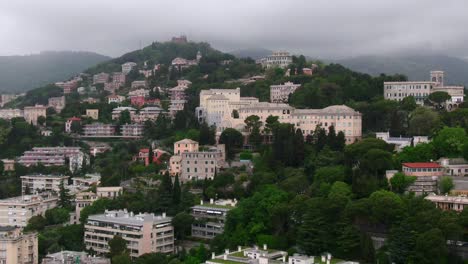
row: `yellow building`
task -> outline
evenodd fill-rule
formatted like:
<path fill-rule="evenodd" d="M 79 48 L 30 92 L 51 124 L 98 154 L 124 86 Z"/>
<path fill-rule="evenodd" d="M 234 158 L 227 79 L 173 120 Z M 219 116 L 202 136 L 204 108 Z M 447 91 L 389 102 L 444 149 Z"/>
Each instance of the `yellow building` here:
<path fill-rule="evenodd" d="M 5 264 L 38 264 L 38 240 L 37 233 L 23 233 L 21 229 L 14 227 L 0 227 L 0 263 Z"/>

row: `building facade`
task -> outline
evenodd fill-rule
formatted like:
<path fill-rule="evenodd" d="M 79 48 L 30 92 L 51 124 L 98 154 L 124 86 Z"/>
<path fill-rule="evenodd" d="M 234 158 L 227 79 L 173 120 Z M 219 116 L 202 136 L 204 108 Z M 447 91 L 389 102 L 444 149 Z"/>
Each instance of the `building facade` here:
<path fill-rule="evenodd" d="M 46 116 L 47 118 L 47 107 L 42 105 L 36 105 L 34 106 L 30 106 L 24 107 L 24 118 L 28 123 L 32 123 L 33 125 L 37 125 L 38 123 L 38 118 L 41 116 L 45 118 Z"/>
<path fill-rule="evenodd" d="M 222 234 L 224 231 L 224 225 L 226 218 L 228 212 L 236 206 L 238 200 L 220 200 L 214 201 L 212 198 L 209 203 L 205 203 L 201 201 L 200 205 L 193 206 L 191 209 L 191 214 L 195 220 L 191 228 L 191 233 L 192 237 L 204 239 L 212 239 L 218 235 Z"/>
<path fill-rule="evenodd" d="M 42 215 L 49 209 L 51 209 L 57 206 L 58 197 L 49 193 L 41 193 L 43 194 L 26 195 L 15 197 L 8 198 L 0 200 L 0 226 L 10 226 L 25 227 L 31 217 L 38 215 Z"/>
<path fill-rule="evenodd" d="M 121 65 L 121 69 L 123 74 L 126 75 L 133 69 L 133 67 L 137 66 L 137 64 L 133 62 L 127 62 Z"/>
<path fill-rule="evenodd" d="M 0 109 L 0 119 L 10 119 L 18 117 L 23 117 L 24 115 L 24 111 L 20 109 Z"/>
<path fill-rule="evenodd" d="M 429 193 L 436 193 L 438 189 L 437 188 L 437 184 L 440 177 L 444 175 L 444 168 L 437 163 L 433 162 L 420 162 L 416 163 L 402 163 L 402 171 L 405 175 L 410 176 L 415 176 L 416 178 L 414 183 L 408 187 L 408 191 L 413 192 L 417 195 L 421 195 Z"/>
<path fill-rule="evenodd" d="M 179 178 L 181 182 L 185 182 L 193 180 L 213 179 L 217 171 L 225 166 L 225 154 L 222 149 L 215 147 L 205 151 L 186 152 L 180 153 L 180 173 Z M 218 147 L 224 148 L 224 145 L 218 145 Z"/>
<path fill-rule="evenodd" d="M 60 96 L 62 97 L 52 97 L 48 99 L 48 107 L 50 107 L 54 108 L 56 112 L 60 113 L 65 107 L 66 105 L 65 96 Z"/>
<path fill-rule="evenodd" d="M 19 228 L 9 226 L 5 227 L 0 227 L 0 263 L 5 264 L 38 264 L 39 259 L 38 250 L 38 234 L 33 232 L 25 233 Z"/>
<path fill-rule="evenodd" d="M 127 247 L 132 258 L 140 256 L 147 253 L 174 253 L 174 231 L 171 222 L 173 218 L 165 216 L 165 213 L 159 216 L 152 214 L 134 214 L 125 210 L 115 211 L 107 211 L 103 214 L 93 215 L 89 216 L 85 225 L 84 240 L 87 249 L 92 249 L 101 255 L 109 253 L 109 249 L 108 242 L 117 234 L 127 241 Z"/>
<path fill-rule="evenodd" d="M 296 89 L 300 87 L 300 84 L 295 84 L 291 82 L 285 82 L 284 84 L 276 85 L 271 85 L 270 88 L 270 102 L 275 103 L 284 103 L 288 102 L 289 98 L 290 95 L 294 93 Z"/>
<path fill-rule="evenodd" d="M 121 133 L 123 137 L 141 137 L 143 136 L 144 126 L 145 125 L 139 124 L 126 124 L 121 126 Z"/>
<path fill-rule="evenodd" d="M 105 137 L 114 136 L 115 134 L 116 126 L 112 124 L 94 123 L 92 124 L 88 124 L 83 126 L 83 135 L 86 137 Z"/>
<path fill-rule="evenodd" d="M 18 163 L 24 166 L 28 167 L 32 165 L 36 165 L 40 163 L 46 166 L 64 166 L 68 164 L 71 171 L 76 171 L 74 170 L 80 169 L 85 161 L 85 156 L 80 147 L 33 147 L 33 149 L 29 151 L 25 151 L 23 155 L 18 158 Z"/>
<path fill-rule="evenodd" d="M 292 62 L 292 57 L 289 52 L 283 51 L 277 51 L 272 54 L 266 57 L 259 60 L 258 63 L 259 63 L 265 68 L 271 68 L 275 67 L 284 68 L 288 67 Z"/>
<path fill-rule="evenodd" d="M 109 80 L 109 75 L 108 73 L 100 72 L 102 73 L 95 74 L 93 77 L 93 84 L 104 84 L 108 82 Z"/>
<path fill-rule="evenodd" d="M 399 82 L 384 82 L 384 98 L 388 100 L 401 101 L 406 97 L 411 96 L 415 98 L 417 104 L 422 105 L 429 96 L 432 93 L 440 91 L 447 92 L 451 96 L 450 100 L 446 102 L 447 109 L 451 110 L 457 107 L 464 99 L 464 86 L 446 86 L 444 83 L 444 71 L 430 71 L 430 81 L 421 81 Z"/>
<path fill-rule="evenodd" d="M 22 194 L 29 194 L 45 192 L 50 192 L 59 193 L 60 189 L 61 182 L 64 181 L 64 186 L 68 185 L 69 176 L 61 175 L 52 175 L 34 174 L 29 175 L 25 175 L 20 177 L 22 181 Z"/>
<path fill-rule="evenodd" d="M 425 199 L 434 203 L 435 204 L 437 208 L 442 209 L 440 210 L 451 211 L 462 212 L 466 206 L 468 209 L 468 198 L 465 196 L 453 196 L 437 195 L 431 194 L 425 197 Z"/>
<path fill-rule="evenodd" d="M 41 264 L 111 264 L 111 260 L 109 258 L 94 256 L 92 256 L 85 252 L 67 251 L 58 252 L 46 255 L 42 260 Z"/>
<path fill-rule="evenodd" d="M 98 120 L 99 118 L 99 109 L 86 109 L 86 116 L 91 118 L 95 120 Z"/>

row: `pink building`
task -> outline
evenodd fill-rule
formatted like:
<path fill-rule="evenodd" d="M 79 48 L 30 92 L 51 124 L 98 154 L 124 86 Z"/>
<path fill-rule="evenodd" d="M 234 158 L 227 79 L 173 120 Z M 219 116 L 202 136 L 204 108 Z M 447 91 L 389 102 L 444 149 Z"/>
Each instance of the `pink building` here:
<path fill-rule="evenodd" d="M 60 96 L 62 97 L 52 97 L 48 99 L 48 107 L 50 107 L 54 108 L 56 112 L 60 113 L 65 106 L 66 105 L 65 96 Z"/>
<path fill-rule="evenodd" d="M 109 78 L 109 74 L 107 73 L 102 72 L 98 74 L 95 74 L 93 77 L 93 84 L 97 84 L 101 83 L 103 84 L 108 82 Z"/>
<path fill-rule="evenodd" d="M 32 123 L 33 125 L 37 125 L 37 121 L 40 116 L 46 117 L 47 115 L 46 113 L 47 107 L 42 105 L 37 105 L 33 106 L 30 106 L 24 107 L 24 116 L 25 120 L 29 123 Z"/>
<path fill-rule="evenodd" d="M 56 82 L 55 85 L 63 89 L 63 93 L 66 94 L 68 94 L 75 90 L 78 86 L 78 80 L 74 79 L 69 81 L 63 82 Z"/>
<path fill-rule="evenodd" d="M 130 99 L 131 103 L 133 106 L 142 107 L 145 103 L 145 97 L 143 96 L 132 96 Z"/>
<path fill-rule="evenodd" d="M 145 166 L 147 166 L 150 164 L 149 159 L 149 148 L 144 148 L 139 150 L 138 158 L 139 160 L 144 162 Z M 161 164 L 162 160 L 161 159 L 164 154 L 168 154 L 167 152 L 159 149 L 154 149 L 153 152 L 153 158 L 152 163 Z"/>
<path fill-rule="evenodd" d="M 119 85 L 124 85 L 126 81 L 126 75 L 122 72 L 114 72 L 112 76 L 112 82 Z"/>

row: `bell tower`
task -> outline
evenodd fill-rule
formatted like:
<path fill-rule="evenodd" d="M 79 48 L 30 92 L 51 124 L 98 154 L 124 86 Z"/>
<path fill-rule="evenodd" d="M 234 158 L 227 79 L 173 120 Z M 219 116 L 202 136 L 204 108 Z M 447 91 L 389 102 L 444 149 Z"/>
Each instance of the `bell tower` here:
<path fill-rule="evenodd" d="M 435 83 L 435 86 L 444 86 L 444 71 L 431 71 L 430 74 L 431 78 L 431 82 Z"/>

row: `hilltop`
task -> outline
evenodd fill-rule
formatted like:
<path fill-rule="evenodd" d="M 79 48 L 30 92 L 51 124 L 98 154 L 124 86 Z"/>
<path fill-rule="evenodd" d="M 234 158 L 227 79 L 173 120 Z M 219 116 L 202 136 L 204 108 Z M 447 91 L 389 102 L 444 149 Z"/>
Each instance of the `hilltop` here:
<path fill-rule="evenodd" d="M 47 51 L 36 54 L 21 56 L 0 56 L 0 92 L 14 93 L 27 91 L 43 85 L 67 79 L 89 67 L 103 61 L 109 60 L 110 57 L 91 52 L 75 51 Z"/>
<path fill-rule="evenodd" d="M 468 72 L 468 60 L 443 55 L 425 54 L 410 55 L 400 54 L 393 56 L 386 56 L 382 55 L 374 56 L 362 56 L 334 61 L 353 70 L 376 76 L 382 73 L 389 74 L 394 74 L 399 73 L 408 76 L 408 80 L 428 80 L 430 70 L 445 70 L 447 83 L 452 84 L 468 86 L 468 77 L 465 72 Z"/>

